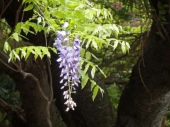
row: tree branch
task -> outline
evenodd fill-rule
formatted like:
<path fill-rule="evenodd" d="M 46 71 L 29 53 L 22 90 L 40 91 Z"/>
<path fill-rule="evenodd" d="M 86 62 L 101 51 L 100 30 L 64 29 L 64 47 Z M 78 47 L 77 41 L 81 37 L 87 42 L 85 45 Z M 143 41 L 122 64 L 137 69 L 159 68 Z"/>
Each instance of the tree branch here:
<path fill-rule="evenodd" d="M 16 13 L 15 23 L 15 27 L 18 22 L 19 16 L 19 15 L 23 6 L 22 1 Z"/>
<path fill-rule="evenodd" d="M 2 63 L 7 67 L 11 69 L 12 71 L 17 72 L 19 72 L 8 65 L 2 60 L 0 58 L 1 63 Z"/>
<path fill-rule="evenodd" d="M 44 93 L 40 86 L 40 84 L 38 80 L 33 74 L 24 72 L 22 69 L 20 72 L 24 77 L 24 78 L 29 77 L 31 77 L 36 83 L 40 92 L 43 97 L 47 102 L 46 111 L 47 109 L 47 119 L 49 126 L 50 127 L 52 127 L 52 124 L 50 118 L 50 105 L 51 103 Z"/>
<path fill-rule="evenodd" d="M 0 20 L 2 16 L 11 3 L 13 0 L 10 0 L 10 1 L 7 5 L 3 11 L 2 9 L 2 13 L 0 15 Z"/>
<path fill-rule="evenodd" d="M 6 111 L 12 110 L 11 106 L 6 103 L 5 101 L 0 98 L 0 106 Z"/>

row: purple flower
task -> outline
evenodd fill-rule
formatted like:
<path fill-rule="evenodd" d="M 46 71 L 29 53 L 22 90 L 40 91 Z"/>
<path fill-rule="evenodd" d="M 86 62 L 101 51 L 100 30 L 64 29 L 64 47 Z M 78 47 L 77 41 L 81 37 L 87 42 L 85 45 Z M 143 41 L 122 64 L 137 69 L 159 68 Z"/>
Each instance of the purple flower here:
<path fill-rule="evenodd" d="M 59 52 L 59 57 L 56 61 L 60 63 L 59 67 L 62 68 L 60 76 L 63 79 L 59 82 L 65 84 L 60 88 L 62 89 L 66 88 L 69 89 L 63 92 L 64 98 L 65 99 L 67 99 L 65 103 L 63 104 L 67 105 L 67 107 L 66 111 L 68 111 L 70 109 L 74 110 L 74 107 L 76 107 L 76 104 L 71 97 L 72 93 L 76 93 L 75 88 L 80 82 L 80 77 L 79 66 L 81 58 L 80 59 L 80 55 L 81 45 L 80 47 L 81 39 L 80 41 L 78 36 L 77 36 L 72 40 L 74 41 L 69 40 L 69 38 L 70 32 L 62 31 L 58 31 L 57 34 L 57 38 L 55 41 L 54 45 L 57 49 Z M 61 27 L 64 29 L 68 27 L 68 23 L 67 22 Z"/>

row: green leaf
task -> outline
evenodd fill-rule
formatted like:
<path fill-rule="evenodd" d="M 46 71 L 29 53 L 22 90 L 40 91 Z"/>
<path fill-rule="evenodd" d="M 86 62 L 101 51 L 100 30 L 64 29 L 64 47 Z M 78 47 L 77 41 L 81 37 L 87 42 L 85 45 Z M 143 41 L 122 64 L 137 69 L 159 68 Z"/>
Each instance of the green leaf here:
<path fill-rule="evenodd" d="M 98 89 L 98 86 L 95 86 L 93 90 L 92 100 L 94 101 L 95 97 L 96 98 L 98 91 L 99 87 Z"/>
<path fill-rule="evenodd" d="M 105 78 L 107 77 L 100 67 L 96 66 L 99 70 L 100 72 L 101 73 L 102 73 Z"/>
<path fill-rule="evenodd" d="M 121 46 L 122 52 L 125 53 L 126 53 L 126 50 L 125 43 L 126 42 L 122 41 Z"/>
<path fill-rule="evenodd" d="M 26 26 L 21 26 L 21 28 L 26 35 L 28 34 L 28 32 L 32 33 L 33 34 L 35 33 L 29 30 L 29 28 L 31 26 L 28 26 L 24 25 Z"/>
<path fill-rule="evenodd" d="M 27 48 L 26 57 L 25 55 L 25 59 L 26 61 L 29 56 L 31 52 L 32 53 L 34 54 L 34 51 L 32 50 L 32 46 L 31 46 Z"/>
<path fill-rule="evenodd" d="M 130 48 L 130 46 L 128 42 L 126 42 L 125 41 L 126 47 L 127 52 Z"/>
<path fill-rule="evenodd" d="M 90 43 L 92 40 L 93 39 L 89 38 L 86 44 L 86 49 L 89 47 Z"/>
<path fill-rule="evenodd" d="M 118 37 L 119 31 L 118 27 L 114 24 L 112 24 L 112 27 L 110 27 L 113 31 L 113 32 L 117 39 Z"/>
<path fill-rule="evenodd" d="M 48 47 L 50 49 L 55 53 L 57 54 L 57 52 L 56 48 Z"/>
<path fill-rule="evenodd" d="M 104 90 L 100 87 L 99 88 L 100 92 L 101 92 L 103 98 L 103 96 Z"/>
<path fill-rule="evenodd" d="M 18 54 L 19 56 L 20 48 L 16 48 L 15 51 L 16 49 L 16 54 Z"/>
<path fill-rule="evenodd" d="M 91 53 L 87 51 L 85 55 L 86 60 L 90 60 L 91 58 Z"/>
<path fill-rule="evenodd" d="M 39 47 L 34 47 L 34 52 L 35 50 L 34 57 L 36 59 L 37 59 L 39 55 L 40 59 L 42 57 L 41 54 L 42 56 L 41 51 Z"/>
<path fill-rule="evenodd" d="M 33 5 L 31 4 L 30 4 L 22 11 L 28 11 L 33 9 Z"/>
<path fill-rule="evenodd" d="M 13 36 L 16 41 L 19 41 L 19 37 L 18 33 L 13 33 Z"/>
<path fill-rule="evenodd" d="M 84 74 L 86 74 L 88 69 L 89 69 L 90 64 L 88 62 L 85 66 L 85 69 L 83 70 Z"/>
<path fill-rule="evenodd" d="M 8 63 L 12 60 L 14 59 L 14 53 L 13 55 L 12 50 L 9 55 Z"/>
<path fill-rule="evenodd" d="M 11 58 L 11 59 L 15 61 L 16 59 L 16 57 L 19 61 L 20 59 L 19 55 L 14 51 L 16 50 L 12 50 L 11 53 L 13 54 Z"/>
<path fill-rule="evenodd" d="M 96 67 L 94 66 L 91 71 L 91 75 L 93 79 L 94 78 L 96 70 Z"/>
<path fill-rule="evenodd" d="M 81 50 L 81 57 L 84 57 L 85 51 L 85 49 L 83 47 Z"/>
<path fill-rule="evenodd" d="M 41 23 L 42 19 L 43 18 L 39 17 L 37 19 L 37 24 Z"/>
<path fill-rule="evenodd" d="M 94 48 L 98 49 L 98 46 L 95 40 L 93 38 L 92 44 Z"/>
<path fill-rule="evenodd" d="M 11 48 L 8 42 L 6 41 L 5 41 L 3 50 L 4 52 L 11 51 Z"/>
<path fill-rule="evenodd" d="M 40 48 L 42 51 L 43 56 L 42 54 L 41 59 L 45 56 L 43 55 L 47 55 L 50 59 L 51 55 L 50 52 L 49 52 L 47 47 L 40 47 Z"/>
<path fill-rule="evenodd" d="M 93 80 L 89 80 L 91 81 L 91 91 L 92 91 L 94 87 L 96 84 L 97 83 Z"/>
<path fill-rule="evenodd" d="M 81 88 L 83 89 L 86 85 L 89 78 L 86 74 L 83 78 L 82 76 Z"/>
<path fill-rule="evenodd" d="M 24 48 L 20 48 L 21 52 L 21 60 L 24 56 L 25 59 L 26 55 L 26 47 L 22 47 Z"/>
<path fill-rule="evenodd" d="M 116 49 L 118 45 L 118 41 L 117 39 L 114 43 L 113 48 Z"/>

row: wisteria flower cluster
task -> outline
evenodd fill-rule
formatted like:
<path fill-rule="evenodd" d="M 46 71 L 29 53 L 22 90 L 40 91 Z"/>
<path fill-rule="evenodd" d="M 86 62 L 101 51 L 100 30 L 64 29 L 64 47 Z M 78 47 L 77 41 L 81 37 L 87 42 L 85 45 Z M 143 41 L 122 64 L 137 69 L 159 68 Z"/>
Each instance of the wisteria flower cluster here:
<path fill-rule="evenodd" d="M 60 63 L 59 67 L 62 68 L 60 77 L 62 77 L 62 79 L 60 82 L 61 84 L 65 84 L 60 88 L 63 89 L 68 89 L 63 92 L 64 98 L 67 101 L 63 104 L 67 105 L 67 107 L 66 111 L 70 111 L 68 110 L 70 109 L 74 110 L 74 107 L 76 107 L 76 103 L 73 100 L 71 95 L 73 94 L 71 93 L 76 93 L 75 85 L 77 87 L 80 82 L 79 64 L 81 59 L 80 54 L 81 47 L 80 45 L 81 41 L 78 36 L 72 39 L 69 38 L 70 32 L 66 31 L 67 26 L 68 28 L 68 24 L 66 21 L 62 27 L 62 31 L 57 31 L 57 38 L 55 41 L 54 45 L 57 49 L 59 52 L 59 57 L 56 61 Z"/>

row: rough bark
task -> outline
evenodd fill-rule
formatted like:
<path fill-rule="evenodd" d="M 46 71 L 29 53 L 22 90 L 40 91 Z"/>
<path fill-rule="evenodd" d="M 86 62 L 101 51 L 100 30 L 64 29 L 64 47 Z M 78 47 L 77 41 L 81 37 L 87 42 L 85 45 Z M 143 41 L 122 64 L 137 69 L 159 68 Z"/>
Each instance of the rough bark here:
<path fill-rule="evenodd" d="M 121 97 L 119 104 L 118 111 L 118 115 L 116 123 L 116 127 L 161 127 L 163 119 L 168 107 L 170 100 L 170 45 L 170 41 L 169 37 L 170 31 L 170 24 L 163 24 L 160 17 L 162 16 L 165 17 L 166 21 L 169 22 L 169 17 L 170 15 L 168 11 L 170 7 L 164 8 L 166 13 L 162 15 L 159 15 L 159 11 L 157 5 L 159 1 L 150 0 L 151 4 L 157 10 L 153 14 L 153 22 L 151 30 L 146 43 L 146 47 L 143 54 L 139 59 L 135 66 L 133 68 L 129 83 L 126 86 Z M 160 1 L 163 4 L 168 4 L 168 0 Z"/>

